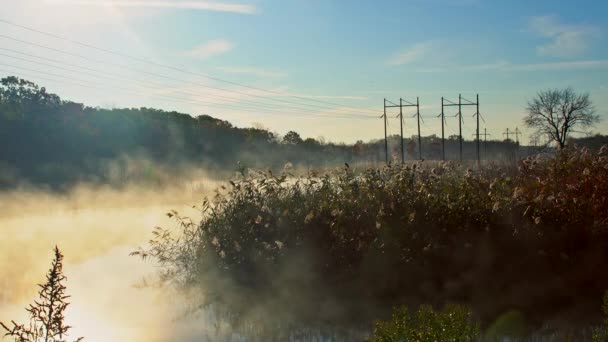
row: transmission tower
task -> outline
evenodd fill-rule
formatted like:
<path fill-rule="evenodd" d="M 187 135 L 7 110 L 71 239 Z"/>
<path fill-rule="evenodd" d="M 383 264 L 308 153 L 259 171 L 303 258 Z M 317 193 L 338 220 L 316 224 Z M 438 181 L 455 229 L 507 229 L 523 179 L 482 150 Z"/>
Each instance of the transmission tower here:
<path fill-rule="evenodd" d="M 442 119 L 444 116 L 444 107 L 458 106 L 458 112 L 456 116 L 459 118 L 459 150 L 460 162 L 463 158 L 463 149 L 462 126 L 463 122 L 462 115 L 462 106 L 476 106 L 476 113 L 473 115 L 477 115 L 477 157 L 478 163 L 480 162 L 479 147 L 479 116 L 480 118 L 479 109 L 479 98 L 478 93 L 476 97 L 476 102 L 471 101 L 464 98 L 459 94 L 458 104 L 442 97 L 442 108 L 441 113 Z M 442 144 L 444 139 L 443 134 L 442 135 Z M 442 122 L 442 132 L 443 130 L 443 120 Z M 449 102 L 445 105 L 444 101 Z M 464 99 L 465 103 L 462 102 Z"/>
<path fill-rule="evenodd" d="M 388 150 L 386 130 L 386 108 L 399 108 L 399 113 L 397 116 L 400 120 L 400 128 L 401 150 L 401 161 L 403 164 L 405 159 L 404 144 L 403 129 L 404 124 L 403 113 L 403 107 L 416 107 L 417 111 L 416 115 L 418 116 L 418 129 L 419 151 L 419 157 L 421 160 L 421 148 L 420 125 L 419 99 L 417 96 L 417 100 L 416 104 L 412 103 L 400 98 L 399 105 L 385 99 L 384 106 L 385 130 L 385 143 L 386 159 L 388 163 Z M 385 104 L 388 102 L 390 105 Z M 402 104 L 405 102 L 407 104 Z"/>

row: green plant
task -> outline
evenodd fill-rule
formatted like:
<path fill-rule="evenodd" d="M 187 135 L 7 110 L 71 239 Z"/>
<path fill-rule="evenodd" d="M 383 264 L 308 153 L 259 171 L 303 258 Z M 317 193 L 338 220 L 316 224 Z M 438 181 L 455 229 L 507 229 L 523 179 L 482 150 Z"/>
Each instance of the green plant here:
<path fill-rule="evenodd" d="M 371 340 L 377 342 L 400 342 L 404 341 L 421 342 L 448 341 L 473 341 L 479 336 L 479 325 L 473 320 L 471 311 L 466 307 L 458 305 L 448 305 L 440 311 L 435 311 L 431 306 L 423 305 L 413 314 L 409 311 L 407 307 L 402 307 L 395 310 L 390 320 L 386 321 L 379 321 L 375 323 Z"/>
<path fill-rule="evenodd" d="M 526 329 L 526 325 L 524 317 L 521 312 L 514 310 L 510 310 L 501 315 L 485 330 L 484 334 L 483 341 L 488 342 L 494 342 L 501 341 L 507 338 L 518 340 L 525 336 Z"/>
<path fill-rule="evenodd" d="M 12 337 L 19 342 L 64 342 L 68 331 L 72 328 L 64 323 L 65 318 L 64 314 L 65 310 L 69 304 L 66 300 L 70 297 L 65 294 L 66 287 L 62 283 L 67 279 L 63 273 L 63 256 L 57 247 L 54 248 L 54 258 L 50 269 L 46 276 L 46 282 L 39 285 L 38 299 L 26 309 L 30 315 L 30 321 L 28 325 L 22 324 L 18 324 L 14 321 L 10 321 L 14 327 L 10 328 L 0 321 L 0 325 L 6 331 L 5 336 Z M 82 336 L 75 341 L 83 341 Z"/>
<path fill-rule="evenodd" d="M 603 298 L 602 309 L 605 316 L 604 319 L 603 326 L 597 327 L 593 330 L 593 342 L 602 342 L 608 340 L 608 291 L 606 291 Z"/>

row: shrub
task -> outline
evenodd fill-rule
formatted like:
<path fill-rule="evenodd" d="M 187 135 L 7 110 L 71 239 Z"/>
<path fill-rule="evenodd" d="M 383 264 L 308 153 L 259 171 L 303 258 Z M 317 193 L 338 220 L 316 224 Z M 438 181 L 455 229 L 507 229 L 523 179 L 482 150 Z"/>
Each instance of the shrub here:
<path fill-rule="evenodd" d="M 594 342 L 600 342 L 608 340 L 608 292 L 607 290 L 605 294 L 604 294 L 602 306 L 602 310 L 604 314 L 604 319 L 603 326 L 598 327 L 593 330 L 593 338 Z"/>
<path fill-rule="evenodd" d="M 149 249 L 134 253 L 153 258 L 160 264 L 165 279 L 186 287 L 199 288 L 208 302 L 220 304 L 230 309 L 237 316 L 247 316 L 254 312 L 280 312 L 279 318 L 311 323 L 330 322 L 356 325 L 386 314 L 395 305 L 443 304 L 451 301 L 468 302 L 483 321 L 491 321 L 501 312 L 515 307 L 533 321 L 572 307 L 573 295 L 587 299 L 600 295 L 608 284 L 607 276 L 598 272 L 608 261 L 608 185 L 606 151 L 606 147 L 597 155 L 584 150 L 564 149 L 554 158 L 531 158 L 523 160 L 518 171 L 510 172 L 492 165 L 476 171 L 464 169 L 453 163 L 441 163 L 432 168 L 423 164 L 402 165 L 357 171 L 347 167 L 320 175 L 312 173 L 305 177 L 265 172 L 244 172 L 202 205 L 202 221 L 197 224 L 175 212 L 169 213 L 182 224 L 178 232 L 157 228 Z M 518 286 L 517 279 L 527 278 L 526 287 Z M 327 305 L 332 309 L 320 310 L 319 305 Z"/>
<path fill-rule="evenodd" d="M 553 158 L 546 159 L 536 158 L 526 158 L 521 164 L 516 186 L 514 193 L 515 201 L 521 206 L 527 206 L 527 214 L 537 223 L 543 225 L 546 230 L 574 231 L 578 234 L 585 234 L 604 233 L 608 223 L 608 147 L 604 146 L 596 154 L 587 149 L 569 148 L 559 153 Z"/>
<path fill-rule="evenodd" d="M 39 285 L 38 299 L 26 309 L 30 315 L 30 321 L 28 325 L 18 324 L 14 321 L 10 321 L 14 327 L 10 328 L 0 321 L 0 325 L 6 331 L 5 336 L 12 337 L 19 342 L 63 342 L 67 334 L 71 327 L 64 323 L 65 318 L 64 315 L 65 310 L 69 304 L 66 300 L 70 297 L 65 294 L 66 287 L 62 283 L 67 279 L 63 273 L 63 256 L 56 246 L 54 252 L 54 257 L 51 268 L 47 274 L 45 283 Z M 82 336 L 75 341 L 83 341 Z"/>
<path fill-rule="evenodd" d="M 455 342 L 474 341 L 478 338 L 479 332 L 479 325 L 473 320 L 471 310 L 465 307 L 458 305 L 448 305 L 441 311 L 435 311 L 431 306 L 422 305 L 415 314 L 411 314 L 407 307 L 402 307 L 395 310 L 390 321 L 379 321 L 375 323 L 371 340 L 377 342 L 402 342 L 406 341 L 419 342 L 452 341 Z"/>
<path fill-rule="evenodd" d="M 483 341 L 490 342 L 497 342 L 508 338 L 516 341 L 525 337 L 526 331 L 526 324 L 523 316 L 519 311 L 511 310 L 500 315 L 496 319 L 491 325 L 487 327 L 484 333 Z"/>

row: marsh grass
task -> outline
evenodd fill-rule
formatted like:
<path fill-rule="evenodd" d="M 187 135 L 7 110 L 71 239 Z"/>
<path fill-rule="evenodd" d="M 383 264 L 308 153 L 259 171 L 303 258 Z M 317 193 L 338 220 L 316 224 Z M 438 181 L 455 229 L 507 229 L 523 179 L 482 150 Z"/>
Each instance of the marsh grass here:
<path fill-rule="evenodd" d="M 514 308 L 522 311 L 533 326 L 559 315 L 573 325 L 586 324 L 598 318 L 597 300 L 608 285 L 608 275 L 598 271 L 608 263 L 608 148 L 603 148 L 597 153 L 573 148 L 561 151 L 554 157 L 532 157 L 524 159 L 517 169 L 488 164 L 477 170 L 467 169 L 455 163 L 396 165 L 359 170 L 348 167 L 321 174 L 312 172 L 305 176 L 245 170 L 201 204 L 202 221 L 194 222 L 176 212 L 168 213 L 181 224 L 177 230 L 157 228 L 148 248 L 133 253 L 153 260 L 161 266 L 163 279 L 185 288 L 196 288 L 201 292 L 202 305 L 212 303 L 228 308 L 236 320 L 261 320 L 271 332 L 278 323 L 291 327 L 342 326 L 359 327 L 379 317 L 388 317 L 393 306 L 443 305 L 452 302 L 469 304 L 484 325 L 502 313 Z"/>

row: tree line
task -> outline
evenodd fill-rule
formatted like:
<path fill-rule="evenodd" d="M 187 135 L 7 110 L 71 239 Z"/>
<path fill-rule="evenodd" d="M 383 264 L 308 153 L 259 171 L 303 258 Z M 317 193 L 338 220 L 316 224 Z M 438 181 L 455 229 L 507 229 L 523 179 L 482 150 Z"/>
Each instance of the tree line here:
<path fill-rule="evenodd" d="M 105 109 L 65 100 L 30 81 L 11 76 L 0 80 L 0 187 L 11 187 L 23 181 L 53 186 L 61 186 L 79 181 L 105 181 L 108 176 L 107 162 L 126 156 L 148 160 L 154 165 L 163 165 L 170 168 L 186 164 L 203 166 L 212 170 L 235 170 L 237 166 L 278 170 L 288 163 L 300 168 L 323 168 L 350 163 L 382 163 L 384 158 L 384 141 L 380 139 L 365 142 L 360 140 L 353 144 L 327 142 L 323 139 L 303 138 L 293 130 L 282 136 L 261 127 L 238 128 L 226 121 L 207 115 L 192 116 L 188 114 L 143 107 L 135 108 Z M 513 141 L 490 141 L 482 146 L 482 158 L 510 158 L 519 150 Z M 422 138 L 422 157 L 427 160 L 440 159 L 441 139 L 434 135 Z M 405 140 L 406 159 L 417 160 L 417 136 Z M 451 137 L 446 140 L 446 156 L 450 159 L 457 159 L 458 140 Z M 390 154 L 398 161 L 401 152 L 399 136 L 389 137 Z M 469 140 L 464 143 L 464 159 L 473 159 L 475 154 L 475 142 Z"/>

